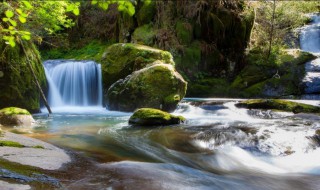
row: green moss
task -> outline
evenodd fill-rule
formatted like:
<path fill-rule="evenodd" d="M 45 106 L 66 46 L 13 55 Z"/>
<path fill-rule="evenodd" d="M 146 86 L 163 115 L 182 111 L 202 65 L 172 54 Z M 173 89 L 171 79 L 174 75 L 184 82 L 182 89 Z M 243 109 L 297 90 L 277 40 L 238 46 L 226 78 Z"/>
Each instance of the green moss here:
<path fill-rule="evenodd" d="M 198 41 L 194 41 L 191 45 L 185 48 L 183 53 L 181 57 L 181 62 L 177 62 L 177 68 L 178 68 L 184 72 L 189 75 L 195 74 L 199 69 L 199 67 L 201 60 L 201 53 L 200 42 Z M 190 73 L 191 72 L 193 73 Z"/>
<path fill-rule="evenodd" d="M 275 99 L 258 99 L 254 100 L 249 100 L 236 104 L 237 107 L 252 109 L 270 109 L 282 111 L 287 111 L 297 113 L 303 112 L 304 113 L 320 113 L 320 107 L 310 105 L 306 104 L 289 101 L 285 100 Z"/>
<path fill-rule="evenodd" d="M 163 125 L 178 124 L 185 121 L 185 118 L 181 116 L 175 116 L 166 112 L 157 109 L 147 108 L 142 108 L 137 110 L 136 110 L 129 120 L 129 124 L 142 126 L 159 125 Z"/>
<path fill-rule="evenodd" d="M 187 96 L 190 97 L 232 97 L 236 95 L 237 94 L 232 93 L 231 89 L 230 84 L 226 79 L 210 77 L 204 77 L 206 78 L 196 80 L 196 81 L 191 82 L 188 86 Z"/>
<path fill-rule="evenodd" d="M 155 33 L 152 26 L 149 23 L 148 25 L 144 25 L 140 27 L 136 28 L 133 34 L 132 39 L 133 42 L 144 45 L 153 45 L 155 37 Z"/>
<path fill-rule="evenodd" d="M 107 49 L 99 62 L 101 63 L 103 79 L 103 85 L 106 90 L 115 82 L 120 79 L 122 79 L 129 75 L 135 71 L 143 68 L 150 64 L 152 64 L 156 61 L 161 61 L 161 62 L 174 65 L 172 55 L 168 52 L 142 45 L 137 44 L 125 43 L 118 43 L 120 44 L 115 44 L 107 48 Z"/>
<path fill-rule="evenodd" d="M 0 146 L 13 147 L 15 147 L 20 148 L 25 147 L 25 146 L 17 142 L 11 141 L 6 141 L 0 140 Z"/>
<path fill-rule="evenodd" d="M 98 41 L 94 40 L 89 43 L 81 47 L 74 47 L 69 49 L 63 48 L 56 48 L 48 50 L 45 50 L 41 52 L 43 61 L 44 60 L 53 59 L 66 59 L 85 60 L 95 60 L 95 61 L 99 60 L 106 49 L 107 47 L 111 45 L 109 42 L 105 43 Z"/>
<path fill-rule="evenodd" d="M 138 25 L 141 26 L 145 24 L 149 24 L 153 19 L 156 13 L 156 2 L 152 0 L 145 0 L 147 1 L 143 1 L 143 3 L 142 7 L 138 10 L 136 15 L 137 19 Z"/>
<path fill-rule="evenodd" d="M 116 83 L 108 90 L 107 99 L 107 104 L 111 110 L 132 111 L 138 108 L 142 107 L 159 108 L 168 111 L 175 110 L 178 100 L 182 99 L 185 95 L 187 87 L 187 84 L 181 76 L 174 70 L 173 66 L 168 64 L 164 64 L 160 62 L 156 62 L 156 63 L 144 69 L 135 72 L 131 75 L 122 81 L 120 80 Z"/>
<path fill-rule="evenodd" d="M 193 27 L 190 23 L 181 21 L 178 21 L 176 24 L 176 31 L 178 39 L 180 43 L 180 44 L 185 45 L 189 45 L 191 42 L 193 38 Z"/>
<path fill-rule="evenodd" d="M 21 107 L 26 109 L 31 112 L 35 112 L 39 111 L 40 105 L 40 96 L 39 91 L 34 83 L 34 79 L 29 68 L 27 64 L 27 58 L 25 55 L 27 54 L 34 71 L 40 84 L 42 88 L 46 88 L 46 79 L 43 66 L 41 62 L 40 55 L 34 44 L 30 41 L 24 42 L 26 54 L 24 52 L 21 46 L 18 42 L 15 47 L 11 47 L 0 40 L 0 50 L 1 54 L 0 59 L 0 67 L 3 73 L 3 77 L 0 78 L 0 87 L 1 91 L 0 96 L 0 108 L 8 107 L 12 106 Z"/>
<path fill-rule="evenodd" d="M 32 146 L 32 148 L 40 149 L 44 149 L 44 147 L 40 145 L 34 145 L 36 146 Z"/>
<path fill-rule="evenodd" d="M 9 115 L 31 115 L 27 110 L 15 107 L 7 107 L 9 108 L 5 108 L 0 110 L 0 114 Z"/>

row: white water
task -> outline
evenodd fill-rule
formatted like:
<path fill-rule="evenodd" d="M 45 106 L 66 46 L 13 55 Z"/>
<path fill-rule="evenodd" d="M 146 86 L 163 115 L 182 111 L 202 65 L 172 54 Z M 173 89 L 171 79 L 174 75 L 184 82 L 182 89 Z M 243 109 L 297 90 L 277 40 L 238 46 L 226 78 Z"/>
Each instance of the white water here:
<path fill-rule="evenodd" d="M 319 55 L 320 51 L 320 16 L 318 15 L 312 15 L 312 23 L 306 27 L 302 28 L 300 38 L 300 45 L 302 50 L 317 54 Z M 306 86 L 305 91 L 307 94 L 319 93 L 320 91 L 320 58 L 314 60 L 307 63 L 306 63 L 305 67 L 306 71 L 306 75 L 302 82 L 304 82 Z"/>
<path fill-rule="evenodd" d="M 97 110 L 102 107 L 102 87 L 101 66 L 93 61 L 85 61 L 63 60 L 49 60 L 45 62 L 44 61 L 45 71 L 49 87 L 48 92 L 48 101 L 53 111 L 60 112 L 68 112 L 68 110 L 72 110 L 76 112 L 82 110 L 87 109 L 91 110 L 96 108 Z"/>

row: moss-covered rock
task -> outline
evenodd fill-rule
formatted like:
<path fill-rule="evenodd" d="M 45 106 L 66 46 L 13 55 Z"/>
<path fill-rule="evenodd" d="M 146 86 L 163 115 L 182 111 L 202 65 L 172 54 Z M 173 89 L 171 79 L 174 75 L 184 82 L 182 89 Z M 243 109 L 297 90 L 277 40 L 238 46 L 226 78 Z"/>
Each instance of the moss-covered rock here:
<path fill-rule="evenodd" d="M 129 124 L 133 125 L 134 126 L 150 126 L 167 125 L 180 124 L 180 123 L 185 121 L 185 118 L 181 116 L 175 116 L 171 114 L 157 109 L 147 108 L 142 108 L 137 110 L 136 110 L 129 120 Z"/>
<path fill-rule="evenodd" d="M 132 36 L 132 42 L 135 43 L 145 45 L 153 45 L 156 33 L 155 32 L 153 29 L 152 25 L 148 24 L 149 25 L 144 25 L 140 27 L 136 28 Z"/>
<path fill-rule="evenodd" d="M 0 40 L 0 50 L 1 54 L 0 59 L 0 70 L 2 74 L 2 77 L 0 77 L 0 87 L 1 91 L 0 96 L 0 108 L 9 107 L 11 106 L 22 107 L 32 112 L 37 112 L 40 108 L 40 96 L 39 91 L 34 83 L 34 79 L 29 68 L 27 64 L 27 58 L 21 46 L 18 42 L 15 47 L 11 47 L 3 42 L 5 41 Z M 40 55 L 38 51 L 32 42 L 27 41 L 24 46 L 29 59 L 41 86 L 44 87 L 46 86 L 46 79 L 43 66 L 40 59 Z"/>
<path fill-rule="evenodd" d="M 249 100 L 242 102 L 236 104 L 236 106 L 241 108 L 256 109 L 269 109 L 281 111 L 286 111 L 296 113 L 320 113 L 320 107 L 315 106 L 306 104 L 289 101 L 285 100 L 275 99 L 257 99 L 253 100 Z"/>
<path fill-rule="evenodd" d="M 108 109 L 112 110 L 127 111 L 133 111 L 138 108 L 147 107 L 161 109 L 166 111 L 170 111 L 175 109 L 177 104 L 186 94 L 187 84 L 178 72 L 174 68 L 171 64 L 164 64 L 158 60 L 150 66 L 135 72 L 128 76 L 124 79 L 120 79 L 110 87 L 108 91 L 106 100 Z"/>
<path fill-rule="evenodd" d="M 107 91 L 109 87 L 115 82 L 120 79 L 124 79 L 125 77 L 129 75 L 133 72 L 143 68 L 157 60 L 159 60 L 165 63 L 174 65 L 172 55 L 168 52 L 142 45 L 126 43 L 120 43 L 109 46 L 105 52 L 102 56 L 101 60 L 96 60 L 101 63 L 103 80 L 103 86 Z"/>
<path fill-rule="evenodd" d="M 232 83 L 232 88 L 238 89 L 242 91 L 243 97 L 281 97 L 291 95 L 299 95 L 303 93 L 302 79 L 304 79 L 305 69 L 303 64 L 315 58 L 315 56 L 307 52 L 302 51 L 297 49 L 288 49 L 290 50 L 280 51 L 279 53 L 272 63 L 267 61 L 261 56 L 261 52 L 257 52 L 254 50 L 248 55 L 248 59 L 249 63 L 240 73 Z"/>
<path fill-rule="evenodd" d="M 32 116 L 27 110 L 15 107 L 9 107 L 0 110 L 0 123 L 1 125 L 10 126 L 31 126 L 34 121 L 34 120 Z"/>

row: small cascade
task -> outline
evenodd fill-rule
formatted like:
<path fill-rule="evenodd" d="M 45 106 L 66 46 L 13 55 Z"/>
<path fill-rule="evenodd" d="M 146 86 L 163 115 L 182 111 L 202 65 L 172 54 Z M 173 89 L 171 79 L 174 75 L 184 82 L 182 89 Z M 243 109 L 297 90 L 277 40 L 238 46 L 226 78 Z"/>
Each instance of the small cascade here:
<path fill-rule="evenodd" d="M 44 62 L 45 70 L 46 75 L 49 87 L 48 92 L 48 102 L 51 107 L 76 106 L 102 106 L 102 87 L 101 66 L 93 61 L 85 61 L 63 60 L 49 60 Z"/>
<path fill-rule="evenodd" d="M 319 54 L 320 52 L 320 16 L 318 15 L 312 15 L 312 23 L 301 30 L 300 42 L 301 48 L 302 50 L 310 52 L 315 54 Z M 320 91 L 320 58 L 319 58 L 305 64 L 306 75 L 303 81 L 305 85 L 305 93 L 310 94 L 318 94 Z M 316 99 L 320 99 L 319 95 Z"/>

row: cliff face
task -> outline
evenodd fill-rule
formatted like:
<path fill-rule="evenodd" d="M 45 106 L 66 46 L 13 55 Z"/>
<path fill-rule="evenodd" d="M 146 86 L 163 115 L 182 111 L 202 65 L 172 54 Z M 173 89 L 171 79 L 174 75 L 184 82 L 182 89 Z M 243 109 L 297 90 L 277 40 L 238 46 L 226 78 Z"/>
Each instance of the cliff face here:
<path fill-rule="evenodd" d="M 78 24 L 69 32 L 71 41 L 76 42 L 80 40 L 85 43 L 93 39 L 98 39 L 110 42 L 131 42 L 151 46 L 169 51 L 173 54 L 177 68 L 190 82 L 203 75 L 208 76 L 229 78 L 234 76 L 244 67 L 244 51 L 249 41 L 254 19 L 254 13 L 249 9 L 244 7 L 244 3 L 240 0 L 226 1 L 221 2 L 209 0 L 195 1 L 163 1 L 138 1 L 136 8 L 136 13 L 133 17 L 123 14 L 118 13 L 115 6 L 111 6 L 108 11 L 100 10 L 88 4 L 82 7 L 83 11 L 78 20 Z"/>

